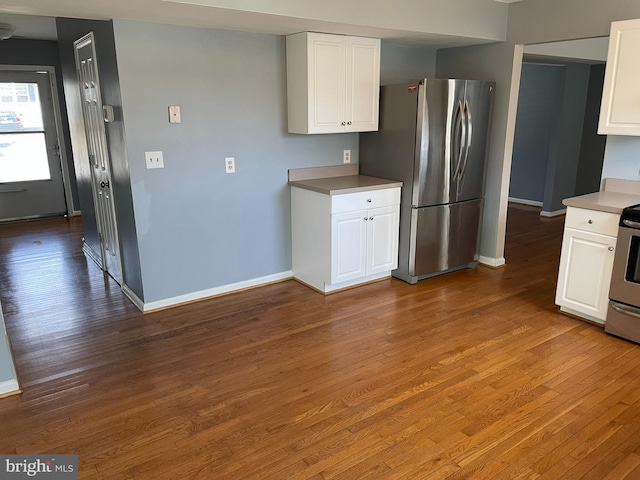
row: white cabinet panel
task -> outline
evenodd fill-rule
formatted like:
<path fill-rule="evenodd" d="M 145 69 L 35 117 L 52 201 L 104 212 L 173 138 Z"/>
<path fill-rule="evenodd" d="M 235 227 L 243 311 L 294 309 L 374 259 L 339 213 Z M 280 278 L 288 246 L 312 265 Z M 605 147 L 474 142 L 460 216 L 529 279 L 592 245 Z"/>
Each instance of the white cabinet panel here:
<path fill-rule="evenodd" d="M 371 131 L 378 129 L 379 84 L 380 72 L 380 40 L 376 39 L 317 33 L 305 32 L 287 36 L 286 42 L 287 54 L 287 78 L 288 130 L 292 133 L 314 134 Z"/>
<path fill-rule="evenodd" d="M 331 196 L 332 210 L 332 214 L 352 211 L 360 209 L 364 209 L 377 208 L 382 206 L 395 205 L 400 204 L 400 188 L 382 189 Z"/>
<path fill-rule="evenodd" d="M 341 37 L 314 34 L 309 37 L 309 60 L 310 64 L 309 73 L 309 107 L 311 115 L 309 129 L 319 133 L 326 131 L 332 132 L 341 128 L 341 123 L 345 117 L 345 45 Z"/>
<path fill-rule="evenodd" d="M 374 131 L 378 130 L 380 77 L 380 41 L 376 39 L 352 37 L 346 37 L 346 49 L 347 53 L 346 70 L 346 131 L 355 132 Z"/>
<path fill-rule="evenodd" d="M 604 212 L 580 208 L 568 207 L 565 219 L 565 227 L 616 237 L 618 230 L 619 216 L 608 212 Z"/>
<path fill-rule="evenodd" d="M 640 136 L 640 90 L 638 86 L 640 75 L 640 19 L 612 22 L 610 37 L 598 131 L 599 134 L 611 134 Z"/>
<path fill-rule="evenodd" d="M 603 324 L 607 315 L 609 287 L 611 279 L 616 243 L 616 236 L 606 234 L 611 231 L 611 225 L 617 224 L 618 215 L 609 213 L 569 207 L 565 223 L 557 287 L 555 300 L 562 310 Z M 579 225 L 583 228 L 574 228 Z M 586 219 L 592 219 L 591 223 Z"/>
<path fill-rule="evenodd" d="M 331 284 L 339 283 L 366 276 L 367 223 L 368 219 L 366 210 L 332 215 L 332 223 Z"/>
<path fill-rule="evenodd" d="M 399 206 L 390 206 L 368 210 L 367 241 L 366 273 L 369 275 L 396 269 L 398 265 L 398 242 L 399 220 Z"/>

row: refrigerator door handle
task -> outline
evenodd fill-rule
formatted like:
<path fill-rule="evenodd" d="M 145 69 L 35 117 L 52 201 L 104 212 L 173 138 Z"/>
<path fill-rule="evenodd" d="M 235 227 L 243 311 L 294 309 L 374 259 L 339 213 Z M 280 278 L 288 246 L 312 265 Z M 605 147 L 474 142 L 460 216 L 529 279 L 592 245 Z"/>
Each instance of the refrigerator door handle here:
<path fill-rule="evenodd" d="M 456 125 L 453 131 L 453 145 L 456 156 L 455 161 L 453 177 L 453 180 L 457 182 L 459 178 L 461 171 L 462 158 L 464 149 L 464 141 L 466 134 L 466 127 L 464 119 L 464 109 L 462 101 L 458 101 L 458 104 L 456 112 Z"/>
<path fill-rule="evenodd" d="M 468 156 L 472 140 L 472 120 L 470 106 L 468 100 L 465 100 L 465 105 L 464 110 L 466 111 L 467 123 L 466 131 L 465 148 L 464 159 L 462 163 L 462 167 L 460 173 L 460 182 L 463 178 L 467 167 Z"/>

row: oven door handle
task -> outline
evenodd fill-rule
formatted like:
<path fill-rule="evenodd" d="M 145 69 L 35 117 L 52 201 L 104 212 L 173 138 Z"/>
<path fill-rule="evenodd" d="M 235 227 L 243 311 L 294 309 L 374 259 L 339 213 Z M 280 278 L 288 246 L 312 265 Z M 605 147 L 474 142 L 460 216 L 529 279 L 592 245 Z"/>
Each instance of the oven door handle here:
<path fill-rule="evenodd" d="M 631 220 L 625 219 L 623 219 L 622 222 L 625 225 L 629 227 L 634 228 L 640 229 L 640 222 L 636 222 Z"/>
<path fill-rule="evenodd" d="M 621 313 L 639 318 L 640 318 L 640 310 L 632 308 L 633 307 L 628 307 L 615 303 L 611 302 L 610 305 L 613 309 Z"/>

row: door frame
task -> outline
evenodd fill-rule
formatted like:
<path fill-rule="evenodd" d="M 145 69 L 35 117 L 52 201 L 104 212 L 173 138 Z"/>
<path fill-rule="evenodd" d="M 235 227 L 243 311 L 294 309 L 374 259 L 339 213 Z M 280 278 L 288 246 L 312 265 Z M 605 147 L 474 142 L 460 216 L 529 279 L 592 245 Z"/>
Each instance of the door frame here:
<path fill-rule="evenodd" d="M 56 137 L 58 142 L 62 175 L 65 197 L 67 216 L 73 216 L 80 215 L 82 211 L 75 209 L 70 181 L 71 175 L 68 162 L 68 154 L 63 135 L 63 125 L 60 107 L 60 99 L 57 86 L 57 80 L 54 66 L 10 65 L 0 64 L 0 71 L 27 72 L 31 73 L 36 72 L 46 72 L 48 75 L 56 133 Z"/>
<path fill-rule="evenodd" d="M 108 181 L 111 185 L 109 189 L 109 212 L 102 212 L 98 199 L 97 183 L 98 179 L 95 176 L 95 166 L 90 158 L 89 151 L 90 140 L 87 122 L 87 114 L 82 83 L 80 77 L 80 69 L 78 51 L 83 45 L 90 44 L 95 67 L 95 80 L 98 93 L 99 111 L 103 112 L 104 103 L 102 95 L 102 86 L 97 65 L 97 55 L 94 31 L 90 31 L 73 42 L 73 49 L 79 92 L 83 130 L 86 143 L 86 152 L 91 171 L 91 186 L 100 245 L 100 262 L 96 262 L 104 272 L 113 278 L 122 288 L 124 284 L 124 271 L 121 251 L 118 218 L 116 212 L 111 161 L 111 152 L 105 118 L 101 114 L 99 122 L 102 127 L 100 134 L 104 136 L 104 169 L 107 173 Z M 100 218 L 102 213 L 106 213 L 112 222 L 114 248 L 110 250 L 115 258 L 115 265 L 117 272 L 109 266 L 107 250 L 105 243 L 104 233 L 107 226 Z M 86 243 L 83 248 L 86 252 L 91 251 L 90 257 L 95 261 L 97 256 Z"/>

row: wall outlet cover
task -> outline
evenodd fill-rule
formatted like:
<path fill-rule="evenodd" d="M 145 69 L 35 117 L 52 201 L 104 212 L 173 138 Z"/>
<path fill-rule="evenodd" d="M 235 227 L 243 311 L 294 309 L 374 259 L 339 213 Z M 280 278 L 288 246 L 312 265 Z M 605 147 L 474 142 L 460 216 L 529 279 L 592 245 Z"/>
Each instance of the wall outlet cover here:
<path fill-rule="evenodd" d="M 233 157 L 226 157 L 225 160 L 225 169 L 226 173 L 230 174 L 231 173 L 235 173 L 235 158 Z"/>
<path fill-rule="evenodd" d="M 164 168 L 163 155 L 163 151 L 154 151 L 152 152 L 145 152 L 145 156 L 146 164 L 147 169 L 153 169 Z"/>
<path fill-rule="evenodd" d="M 347 164 L 351 162 L 351 150 L 349 149 L 345 149 L 343 152 L 343 163 Z"/>

